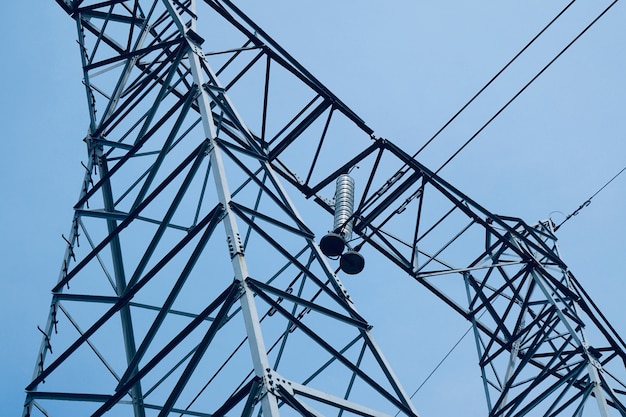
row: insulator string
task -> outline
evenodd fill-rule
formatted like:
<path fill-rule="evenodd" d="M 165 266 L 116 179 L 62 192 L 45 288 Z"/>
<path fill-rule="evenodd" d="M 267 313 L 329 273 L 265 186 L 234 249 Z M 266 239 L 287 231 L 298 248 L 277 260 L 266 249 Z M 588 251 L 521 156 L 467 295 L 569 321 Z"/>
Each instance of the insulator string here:
<path fill-rule="evenodd" d="M 558 225 L 554 229 L 555 232 L 566 222 L 571 218 L 579 214 L 580 211 L 591 204 L 591 200 L 602 191 L 621 174 L 626 170 L 626 165 L 614 176 L 587 199 L 575 210 L 570 214 Z"/>

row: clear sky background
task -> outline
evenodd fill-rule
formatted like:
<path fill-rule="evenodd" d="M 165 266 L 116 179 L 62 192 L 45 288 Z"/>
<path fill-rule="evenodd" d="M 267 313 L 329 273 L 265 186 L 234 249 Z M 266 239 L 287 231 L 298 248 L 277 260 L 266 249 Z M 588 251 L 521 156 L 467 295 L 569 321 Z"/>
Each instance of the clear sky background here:
<path fill-rule="evenodd" d="M 239 1 L 238 5 L 369 124 L 378 136 L 387 137 L 412 154 L 568 3 L 564 1 L 388 1 L 325 0 L 305 1 Z M 82 140 L 87 129 L 86 106 L 74 23 L 53 0 L 3 3 L 0 28 L 2 43 L 0 122 L 2 145 L 0 168 L 0 260 L 3 289 L 0 313 L 0 410 L 3 415 L 21 415 L 23 389 L 31 376 L 40 341 L 37 325 L 44 326 L 50 301 L 50 289 L 56 282 L 65 245 L 60 234 L 68 234 L 74 201 L 78 196 L 86 148 Z M 626 4 L 619 2 L 441 172 L 442 177 L 494 213 L 521 217 L 530 223 L 550 217 L 558 224 L 626 165 Z M 386 283 L 358 277 L 345 282 L 362 313 L 375 325 L 373 332 L 411 394 L 469 326 L 406 277 L 399 276 Z M 558 231 L 562 257 L 622 336 L 626 334 L 624 303 L 626 292 L 626 172 L 593 199 L 591 204 Z M 608 5 L 608 1 L 578 0 L 568 13 L 427 149 L 419 160 L 434 170 L 473 134 Z M 485 408 L 473 340 L 466 339 L 413 399 L 421 415 L 455 416 L 462 402 L 467 415 L 483 415 Z M 358 294 L 382 294 L 374 301 L 359 303 Z M 455 391 L 453 400 L 445 397 Z"/>

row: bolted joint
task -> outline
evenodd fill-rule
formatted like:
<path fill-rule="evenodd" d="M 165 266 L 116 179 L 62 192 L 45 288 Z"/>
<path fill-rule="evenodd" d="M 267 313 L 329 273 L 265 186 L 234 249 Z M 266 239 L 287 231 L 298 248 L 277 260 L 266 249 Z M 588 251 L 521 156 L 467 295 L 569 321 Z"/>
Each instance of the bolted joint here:
<path fill-rule="evenodd" d="M 284 378 L 279 374 L 270 368 L 266 368 L 264 378 L 263 376 L 264 387 L 266 391 L 271 393 L 277 396 L 280 396 L 280 391 L 284 390 L 291 395 L 295 395 L 293 390 L 291 381 Z"/>

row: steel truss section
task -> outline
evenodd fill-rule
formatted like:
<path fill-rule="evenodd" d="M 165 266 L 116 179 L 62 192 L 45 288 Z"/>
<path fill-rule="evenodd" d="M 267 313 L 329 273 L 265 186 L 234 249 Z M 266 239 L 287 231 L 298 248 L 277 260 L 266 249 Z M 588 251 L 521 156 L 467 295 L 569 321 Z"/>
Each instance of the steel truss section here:
<path fill-rule="evenodd" d="M 334 180 L 349 171 L 358 185 L 351 248 L 369 257 L 381 256 L 424 286 L 472 324 L 490 415 L 625 415 L 625 345 L 560 258 L 550 221 L 530 226 L 519 219 L 493 215 L 386 139 L 377 137 L 361 119 L 229 1 L 162 0 L 102 1 L 56 0 L 76 22 L 90 119 L 86 141 L 88 158 L 65 255 L 53 297 L 33 378 L 27 387 L 24 415 L 194 415 L 312 415 L 418 415 L 371 335 L 369 323 L 358 313 L 338 274 L 319 250 L 315 234 L 302 219 L 333 212 Z"/>

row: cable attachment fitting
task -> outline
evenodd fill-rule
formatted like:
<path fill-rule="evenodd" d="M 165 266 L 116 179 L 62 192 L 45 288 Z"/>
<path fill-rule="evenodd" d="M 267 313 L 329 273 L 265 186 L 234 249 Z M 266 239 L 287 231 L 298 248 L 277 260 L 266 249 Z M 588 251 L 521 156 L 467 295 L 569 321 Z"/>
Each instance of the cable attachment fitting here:
<path fill-rule="evenodd" d="M 46 349 L 50 351 L 51 355 L 53 353 L 49 335 L 45 332 L 38 326 L 37 325 L 37 329 L 43 334 L 46 345 Z"/>
<path fill-rule="evenodd" d="M 63 240 L 67 243 L 68 247 L 69 254 L 74 261 L 75 263 L 76 261 L 76 259 L 75 254 L 73 249 L 73 245 L 62 233 L 61 237 L 62 235 Z"/>

